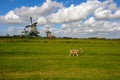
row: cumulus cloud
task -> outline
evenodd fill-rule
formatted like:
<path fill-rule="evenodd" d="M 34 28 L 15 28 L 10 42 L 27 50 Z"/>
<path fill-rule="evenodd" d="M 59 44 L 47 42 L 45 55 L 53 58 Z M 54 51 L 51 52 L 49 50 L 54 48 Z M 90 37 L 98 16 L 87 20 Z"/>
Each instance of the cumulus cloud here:
<path fill-rule="evenodd" d="M 92 17 L 87 20 L 86 21 L 83 25 L 90 28 L 92 31 L 86 34 L 90 35 L 93 34 L 91 35 L 95 34 L 93 35 L 99 37 L 112 38 L 114 37 L 119 38 L 120 36 L 119 32 L 120 30 L 120 23 L 119 23 L 115 21 L 110 21 L 102 20 L 98 20 L 93 17 Z"/>
<path fill-rule="evenodd" d="M 84 22 L 84 26 L 87 26 L 92 27 L 90 26 L 94 27 L 97 26 L 97 23 L 94 17 L 90 17 L 89 19 Z"/>
<path fill-rule="evenodd" d="M 119 10 L 120 12 L 120 8 L 117 8 L 115 3 L 111 0 L 106 0 L 108 1 L 104 1 L 101 5 L 101 6 L 97 8 L 94 12 L 95 17 L 98 19 L 103 19 L 101 20 L 108 19 L 113 19 L 120 18 L 120 17 L 119 13 L 120 14 Z"/>
<path fill-rule="evenodd" d="M 120 9 L 116 10 L 116 11 L 112 16 L 112 18 L 120 19 Z"/>
<path fill-rule="evenodd" d="M 110 10 L 111 9 L 106 9 L 102 7 L 100 7 L 96 9 L 94 13 L 95 17 L 98 19 L 104 19 L 102 20 L 107 19 L 118 19 L 116 18 L 120 19 L 120 14 L 119 16 L 120 12 L 120 9 L 118 9 L 114 11 Z"/>
<path fill-rule="evenodd" d="M 21 21 L 20 17 L 13 12 L 14 11 L 10 11 L 4 16 L 0 16 L 0 18 L 3 22 L 8 23 L 13 23 L 13 24 L 17 23 L 21 23 Z"/>
<path fill-rule="evenodd" d="M 60 23 L 71 22 L 86 19 L 84 18 L 88 18 L 86 17 L 90 15 L 89 14 L 97 8 L 101 3 L 102 2 L 100 2 L 96 0 L 96 1 L 89 0 L 85 3 L 83 3 L 81 4 L 76 6 L 72 5 L 69 7 L 68 8 L 64 7 L 60 9 L 59 9 L 57 13 L 54 13 L 46 17 L 40 17 L 38 20 L 39 24 L 51 24 Z"/>
<path fill-rule="evenodd" d="M 30 7 L 22 6 L 21 8 L 17 8 L 8 12 L 6 15 L 0 16 L 0 21 L 4 22 L 5 23 L 10 23 L 8 24 L 13 23 L 25 23 L 27 20 L 28 22 L 28 20 L 30 16 L 34 17 L 33 20 L 37 20 L 38 18 L 38 17 L 42 16 L 46 16 L 54 12 L 59 8 L 63 6 L 63 4 L 61 3 L 55 2 L 57 1 L 46 0 L 46 2 L 40 6 L 36 6 Z"/>

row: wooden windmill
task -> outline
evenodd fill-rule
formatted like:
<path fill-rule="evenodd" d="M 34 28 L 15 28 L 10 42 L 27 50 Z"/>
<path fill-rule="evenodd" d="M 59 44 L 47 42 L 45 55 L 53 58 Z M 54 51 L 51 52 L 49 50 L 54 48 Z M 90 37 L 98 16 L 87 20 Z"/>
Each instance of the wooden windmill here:
<path fill-rule="evenodd" d="M 37 24 L 37 22 L 33 23 L 32 22 L 32 17 L 30 17 L 30 23 L 32 24 L 25 26 L 24 30 L 25 36 L 33 37 L 37 37 L 39 33 L 37 30 L 37 26 L 36 28 Z"/>
<path fill-rule="evenodd" d="M 49 28 L 48 26 L 46 33 L 46 37 L 50 39 L 55 38 L 55 35 L 54 37 L 49 29 Z"/>

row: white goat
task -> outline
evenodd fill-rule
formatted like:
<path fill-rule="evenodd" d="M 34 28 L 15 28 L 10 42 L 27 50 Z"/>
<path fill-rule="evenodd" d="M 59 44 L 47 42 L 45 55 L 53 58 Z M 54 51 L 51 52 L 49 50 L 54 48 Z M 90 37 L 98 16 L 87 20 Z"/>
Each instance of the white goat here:
<path fill-rule="evenodd" d="M 77 56 L 81 53 L 83 52 L 82 48 L 78 49 L 71 49 L 70 51 L 70 55 L 73 56 Z"/>

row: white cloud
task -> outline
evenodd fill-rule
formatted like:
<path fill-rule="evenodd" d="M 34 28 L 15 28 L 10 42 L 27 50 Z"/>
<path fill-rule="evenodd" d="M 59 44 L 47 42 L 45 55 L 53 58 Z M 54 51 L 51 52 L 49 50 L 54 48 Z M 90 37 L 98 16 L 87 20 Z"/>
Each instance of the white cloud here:
<path fill-rule="evenodd" d="M 69 7 L 68 8 L 64 7 L 60 9 L 59 9 L 57 13 L 54 13 L 46 17 L 40 17 L 38 20 L 39 24 L 50 24 L 63 23 L 77 21 L 82 20 L 88 17 L 90 13 L 91 13 L 102 3 L 98 1 L 87 1 L 86 3 L 82 3 L 82 4 L 76 6 L 72 5 Z"/>
<path fill-rule="evenodd" d="M 113 14 L 112 18 L 120 19 L 120 9 L 116 10 L 117 11 Z"/>
<path fill-rule="evenodd" d="M 120 9 L 116 9 L 115 12 L 113 9 L 113 11 L 109 9 L 105 9 L 104 7 L 100 7 L 96 9 L 94 13 L 95 17 L 98 19 L 103 19 L 101 20 L 110 19 L 120 19 Z"/>
<path fill-rule="evenodd" d="M 117 8 L 116 3 L 113 2 L 113 0 L 107 0 L 103 2 L 100 7 L 97 8 L 94 12 L 95 17 L 98 19 L 104 20 L 107 19 L 120 19 L 120 14 L 119 16 L 120 12 L 120 8 Z"/>
<path fill-rule="evenodd" d="M 120 23 L 114 21 L 114 22 L 103 20 L 96 20 L 95 17 L 90 17 L 89 19 L 84 22 L 77 22 L 67 23 L 62 25 L 61 30 L 58 31 L 60 36 L 65 35 L 68 37 L 79 37 L 77 38 L 81 37 L 85 38 L 86 37 L 99 37 L 103 38 L 101 37 L 110 38 L 116 38 L 114 37 L 119 38 L 120 36 L 120 32 L 119 34 L 120 28 Z"/>
<path fill-rule="evenodd" d="M 6 13 L 5 19 L 19 19 L 19 15 L 18 17 L 16 14 L 15 15 L 13 11 L 10 11 L 7 15 Z"/>
<path fill-rule="evenodd" d="M 95 17 L 98 19 L 109 19 L 111 16 L 111 11 L 109 10 L 104 10 L 104 8 L 103 7 L 99 7 L 99 9 L 98 7 L 94 13 Z"/>
<path fill-rule="evenodd" d="M 97 25 L 96 21 L 94 17 L 90 17 L 89 19 L 84 22 L 85 27 L 86 26 L 93 27 L 97 26 Z"/>
<path fill-rule="evenodd" d="M 35 6 L 31 7 L 22 6 L 21 8 L 17 8 L 8 12 L 6 15 L 0 16 L 0 21 L 1 21 L 7 24 L 7 23 L 11 24 L 9 23 L 26 23 L 26 20 L 28 22 L 29 21 L 29 17 L 31 16 L 35 18 L 32 19 L 35 21 L 39 18 L 38 17 L 42 16 L 46 16 L 54 12 L 56 12 L 57 9 L 63 6 L 63 4 L 61 3 L 55 2 L 57 1 L 46 0 L 46 1 L 43 5 L 39 6 Z"/>
<path fill-rule="evenodd" d="M 6 23 L 13 23 L 13 24 L 17 23 L 21 23 L 21 21 L 20 17 L 13 12 L 14 11 L 10 11 L 4 16 L 0 16 L 0 20 L 1 20 Z"/>
<path fill-rule="evenodd" d="M 21 34 L 22 28 L 20 27 L 11 26 L 9 27 L 4 31 L 6 34 L 13 35 L 17 35 Z"/>

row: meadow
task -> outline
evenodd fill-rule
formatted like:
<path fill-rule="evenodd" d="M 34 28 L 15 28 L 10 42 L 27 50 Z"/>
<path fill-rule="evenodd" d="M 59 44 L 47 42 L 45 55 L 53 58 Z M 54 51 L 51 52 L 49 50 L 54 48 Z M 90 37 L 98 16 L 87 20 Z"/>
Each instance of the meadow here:
<path fill-rule="evenodd" d="M 120 80 L 120 40 L 112 40 L 92 39 L 55 39 L 51 40 L 45 39 L 26 39 L 18 38 L 20 39 L 14 38 L 0 38 L 0 80 Z M 83 53 L 77 57 L 69 56 L 69 50 L 76 48 L 78 49 L 81 48 L 83 49 Z"/>

